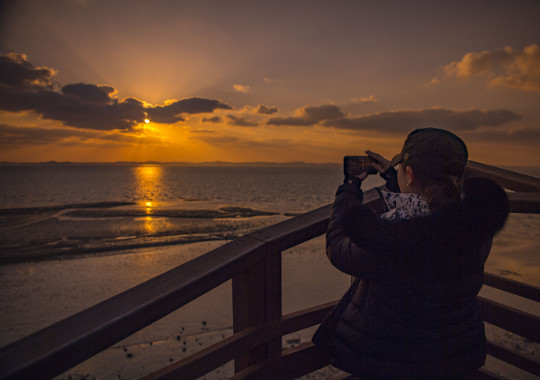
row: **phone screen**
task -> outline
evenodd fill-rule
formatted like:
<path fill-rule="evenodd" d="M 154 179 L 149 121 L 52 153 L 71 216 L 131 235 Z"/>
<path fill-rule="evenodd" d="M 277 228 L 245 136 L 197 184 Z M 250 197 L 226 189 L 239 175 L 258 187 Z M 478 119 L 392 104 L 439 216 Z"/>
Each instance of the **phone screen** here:
<path fill-rule="evenodd" d="M 373 162 L 373 158 L 366 156 L 344 156 L 344 173 L 347 178 L 351 178 L 358 174 L 365 172 L 369 174 L 373 174 L 377 173 L 377 170 L 371 167 L 371 163 Z"/>

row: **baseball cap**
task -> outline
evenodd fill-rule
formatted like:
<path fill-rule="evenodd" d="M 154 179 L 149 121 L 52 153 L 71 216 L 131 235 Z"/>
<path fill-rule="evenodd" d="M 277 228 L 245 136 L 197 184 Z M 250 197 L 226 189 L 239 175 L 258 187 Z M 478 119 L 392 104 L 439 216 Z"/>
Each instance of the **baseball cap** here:
<path fill-rule="evenodd" d="M 401 152 L 394 157 L 391 161 L 392 166 L 402 163 L 409 165 L 415 170 L 433 178 L 438 179 L 448 175 L 459 176 L 463 175 L 468 158 L 468 151 L 464 142 L 456 135 L 446 130 L 434 128 L 424 128 L 415 130 L 408 135 Z"/>

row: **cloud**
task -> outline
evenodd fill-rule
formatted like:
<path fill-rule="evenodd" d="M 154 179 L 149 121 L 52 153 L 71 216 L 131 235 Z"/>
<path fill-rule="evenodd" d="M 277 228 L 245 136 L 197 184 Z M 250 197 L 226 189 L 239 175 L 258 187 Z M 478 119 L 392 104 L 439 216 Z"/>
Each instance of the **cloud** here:
<path fill-rule="evenodd" d="M 276 148 L 280 149 L 286 147 L 297 148 L 299 143 L 286 139 L 274 139 L 254 140 L 247 138 L 243 138 L 226 134 L 216 134 L 213 130 L 212 133 L 203 133 L 195 137 L 196 140 L 201 141 L 214 146 L 241 148 Z"/>
<path fill-rule="evenodd" d="M 216 123 L 221 122 L 222 118 L 218 116 L 213 116 L 215 117 L 204 117 L 200 120 L 203 122 L 205 122 Z"/>
<path fill-rule="evenodd" d="M 440 108 L 430 108 L 432 109 L 408 110 L 400 110 L 367 115 L 351 118 L 343 118 L 324 121 L 321 126 L 358 131 L 385 132 L 397 132 L 402 133 L 410 131 L 417 128 L 428 127 L 428 126 L 449 129 L 456 131 L 471 131 L 483 126 L 492 127 L 502 125 L 509 122 L 521 119 L 521 115 L 515 113 L 511 111 L 502 109 L 490 110 L 469 109 L 465 110 L 456 110 Z"/>
<path fill-rule="evenodd" d="M 197 136 L 196 140 L 202 141 L 208 144 L 213 145 L 235 145 L 237 144 L 239 140 L 237 137 L 233 136 L 223 135 L 225 136 L 219 135 L 210 135 L 206 136 Z"/>
<path fill-rule="evenodd" d="M 50 144 L 63 145 L 75 145 L 83 143 L 87 144 L 89 140 L 98 140 L 113 141 L 121 143 L 131 143 L 136 142 L 140 143 L 143 139 L 146 143 L 153 142 L 160 142 L 160 140 L 155 138 L 141 135 L 98 131 L 77 129 L 73 128 L 50 128 L 28 127 L 20 127 L 4 124 L 0 124 L 0 146 L 7 147 L 21 145 L 46 145 Z"/>
<path fill-rule="evenodd" d="M 429 81 L 423 85 L 423 86 L 427 87 L 437 85 L 439 85 L 443 82 L 438 78 L 434 77 Z"/>
<path fill-rule="evenodd" d="M 346 116 L 337 105 L 324 105 L 320 106 L 307 106 L 297 110 L 296 112 L 297 116 L 281 118 L 270 118 L 266 124 L 280 126 L 284 125 L 295 126 L 306 126 L 315 125 L 321 122 L 331 120 L 340 119 Z"/>
<path fill-rule="evenodd" d="M 374 95 L 369 95 L 369 97 L 354 98 L 350 98 L 353 103 L 377 103 L 378 101 Z"/>
<path fill-rule="evenodd" d="M 53 84 L 54 70 L 43 67 L 34 67 L 23 53 L 0 54 L 0 109 L 13 112 L 32 111 L 39 114 L 42 118 L 61 122 L 65 125 L 77 128 L 100 130 L 114 130 L 129 131 L 149 117 L 156 123 L 173 123 L 184 120 L 181 114 L 209 113 L 219 108 L 224 109 L 232 108 L 217 100 L 194 98 L 179 100 L 169 104 L 148 107 L 140 100 L 133 98 L 126 98 L 120 101 L 114 97 L 116 91 L 112 86 L 80 83 L 66 85 L 59 91 L 55 90 Z"/>
<path fill-rule="evenodd" d="M 4 124 L 0 124 L 0 145 L 8 145 L 6 146 L 29 144 L 45 144 L 54 143 L 66 138 L 74 136 L 73 131 L 58 128 L 50 129 L 31 127 L 17 127 Z"/>
<path fill-rule="evenodd" d="M 238 92 L 246 93 L 250 91 L 250 87 L 246 85 L 234 84 L 233 87 L 234 90 Z"/>
<path fill-rule="evenodd" d="M 268 107 L 263 105 L 259 105 L 256 110 L 256 113 L 261 114 L 268 115 L 273 114 L 278 112 L 278 108 L 273 106 L 272 107 Z"/>
<path fill-rule="evenodd" d="M 62 93 L 76 97 L 81 100 L 94 103 L 98 103 L 111 104 L 112 102 L 111 95 L 116 93 L 116 90 L 112 87 L 104 85 L 97 85 L 81 83 L 76 84 L 71 84 L 67 85 L 62 88 Z"/>
<path fill-rule="evenodd" d="M 229 123 L 228 124 L 236 126 L 247 127 L 258 127 L 258 125 L 256 122 L 252 122 L 247 120 L 243 117 L 239 117 L 232 115 L 228 115 L 226 116 L 229 121 Z"/>
<path fill-rule="evenodd" d="M 307 118 L 299 117 L 288 117 L 280 118 L 282 117 L 278 118 L 272 118 L 267 121 L 268 126 L 269 125 L 282 126 L 286 125 L 291 126 L 311 126 L 317 123 L 316 121 L 305 119 Z"/>
<path fill-rule="evenodd" d="M 527 91 L 540 91 L 540 46 L 533 44 L 525 47 L 523 50 L 518 50 L 508 47 L 491 51 L 472 52 L 465 54 L 461 60 L 452 62 L 444 66 L 443 69 L 447 79 L 456 78 L 485 77 L 488 85 L 492 87 L 498 87 L 502 86 L 519 89 Z M 432 79 L 433 84 L 437 84 L 438 78 Z"/>
<path fill-rule="evenodd" d="M 36 88 L 51 88 L 53 84 L 52 80 L 56 73 L 54 69 L 43 67 L 35 67 L 29 62 L 27 57 L 25 54 L 17 53 L 8 53 L 6 54 L 0 54 L 0 84 L 15 86 L 31 89 Z"/>
<path fill-rule="evenodd" d="M 540 129 L 527 128 L 506 130 L 507 129 L 496 128 L 498 129 L 493 128 L 489 130 L 485 130 L 473 131 L 467 134 L 468 138 L 479 140 L 483 142 L 495 142 L 527 144 L 531 144 L 540 139 Z"/>
<path fill-rule="evenodd" d="M 210 113 L 217 109 L 231 109 L 231 107 L 219 101 L 200 98 L 191 98 L 189 99 L 180 100 L 164 106 L 158 106 L 146 108 L 145 109 L 149 117 L 153 122 L 162 123 L 175 123 L 179 121 L 184 121 L 181 115 L 183 114 L 187 114 Z"/>
<path fill-rule="evenodd" d="M 310 120 L 315 120 L 317 121 L 334 119 L 339 118 L 346 115 L 341 111 L 339 107 L 334 105 L 323 105 L 321 106 L 316 106 L 304 107 L 301 112 L 302 116 Z"/>

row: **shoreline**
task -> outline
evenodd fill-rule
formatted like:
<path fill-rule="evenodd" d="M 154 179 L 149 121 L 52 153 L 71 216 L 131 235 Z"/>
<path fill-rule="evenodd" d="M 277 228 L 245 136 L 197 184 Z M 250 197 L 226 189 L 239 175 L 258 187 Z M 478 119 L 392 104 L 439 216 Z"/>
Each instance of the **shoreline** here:
<path fill-rule="evenodd" d="M 81 247 L 67 251 L 62 249 L 41 251 L 37 251 L 27 254 L 23 253 L 9 254 L 0 256 L 0 266 L 13 264 L 36 263 L 44 261 L 53 261 L 74 260 L 87 257 L 97 257 L 112 256 L 124 253 L 131 253 L 129 251 L 150 248 L 156 248 L 214 241 L 220 241 L 225 240 L 223 236 L 209 237 L 197 237 L 190 234 L 188 239 L 154 242 L 139 242 L 135 244 L 120 244 L 116 246 L 100 247 L 89 247 L 87 248 Z M 236 239 L 239 236 L 231 236 L 230 240 Z"/>
<path fill-rule="evenodd" d="M 182 201 L 170 205 L 156 204 L 148 206 L 130 202 L 104 202 L 45 207 L 36 207 L 8 210 L 0 210 L 0 265 L 46 260 L 65 259 L 96 255 L 112 255 L 122 251 L 209 241 L 222 240 L 229 241 L 245 234 L 284 220 L 293 216 L 294 212 L 282 212 L 244 207 L 193 201 L 186 203 Z"/>

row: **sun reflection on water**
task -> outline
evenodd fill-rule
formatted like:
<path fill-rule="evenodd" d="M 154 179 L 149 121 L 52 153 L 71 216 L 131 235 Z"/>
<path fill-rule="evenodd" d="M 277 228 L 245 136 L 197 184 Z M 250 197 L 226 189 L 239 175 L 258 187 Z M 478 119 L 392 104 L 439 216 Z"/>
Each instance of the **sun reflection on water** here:
<path fill-rule="evenodd" d="M 152 208 L 160 197 L 163 186 L 163 168 L 160 166 L 139 166 L 134 168 L 137 186 L 138 188 L 138 195 L 142 205 L 148 208 Z"/>
<path fill-rule="evenodd" d="M 144 220 L 144 229 L 146 233 L 151 234 L 155 233 L 157 229 L 157 225 L 156 220 L 149 216 L 146 216 Z"/>
<path fill-rule="evenodd" d="M 150 235 L 154 234 L 158 228 L 158 222 L 150 216 L 154 214 L 154 211 L 158 204 L 163 186 L 162 182 L 163 172 L 163 168 L 160 166 L 139 166 L 134 168 L 138 189 L 138 195 L 141 200 L 139 203 L 144 209 L 147 215 L 144 220 L 144 232 Z"/>

